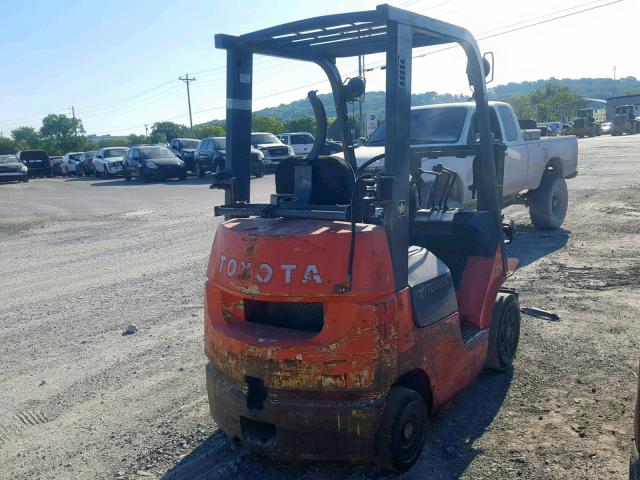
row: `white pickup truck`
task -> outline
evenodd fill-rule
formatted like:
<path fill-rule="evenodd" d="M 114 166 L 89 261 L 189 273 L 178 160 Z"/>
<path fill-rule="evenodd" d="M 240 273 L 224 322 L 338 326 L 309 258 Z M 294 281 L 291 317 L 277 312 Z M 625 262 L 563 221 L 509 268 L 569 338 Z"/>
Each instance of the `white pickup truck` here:
<path fill-rule="evenodd" d="M 520 203 L 529 206 L 531 220 L 535 228 L 554 229 L 562 225 L 567 211 L 568 197 L 565 179 L 577 176 L 578 147 L 576 136 L 550 137 L 540 137 L 540 130 L 521 130 L 511 106 L 502 102 L 489 102 L 492 132 L 496 140 L 504 143 L 507 148 L 503 176 L 503 206 Z M 411 148 L 451 145 L 464 145 L 473 143 L 475 136 L 475 103 L 469 102 L 412 107 L 411 116 Z M 422 158 L 422 170 L 432 170 L 437 163 L 456 172 L 457 178 L 451 193 L 449 205 L 453 207 L 472 206 L 475 202 L 470 187 L 473 183 L 473 160 L 470 156 L 465 158 L 448 157 L 435 159 Z M 355 152 L 358 165 L 384 152 L 385 127 L 383 123 L 372 135 L 365 146 L 356 148 Z M 371 166 L 381 166 L 384 160 Z"/>

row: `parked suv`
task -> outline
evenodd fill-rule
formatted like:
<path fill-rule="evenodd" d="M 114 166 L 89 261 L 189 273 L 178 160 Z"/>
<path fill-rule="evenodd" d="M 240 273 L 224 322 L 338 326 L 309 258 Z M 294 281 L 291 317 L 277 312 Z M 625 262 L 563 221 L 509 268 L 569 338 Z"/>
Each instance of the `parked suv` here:
<path fill-rule="evenodd" d="M 98 151 L 87 151 L 82 154 L 79 164 L 82 171 L 85 176 L 90 176 L 93 172 L 93 160 Z"/>
<path fill-rule="evenodd" d="M 194 154 L 199 142 L 199 139 L 183 138 L 176 138 L 171 141 L 170 146 L 171 151 L 179 158 L 184 161 L 187 169 L 187 171 L 194 171 Z"/>
<path fill-rule="evenodd" d="M 306 132 L 293 132 L 289 133 L 284 133 L 277 136 L 278 139 L 285 144 L 292 147 L 296 156 L 305 156 L 309 154 L 313 147 L 315 140 L 313 136 Z"/>
<path fill-rule="evenodd" d="M 311 151 L 315 142 L 315 138 L 310 134 L 306 132 L 295 132 L 291 133 L 284 133 L 277 136 L 283 143 L 292 147 L 296 156 L 306 157 Z M 321 155 L 333 155 L 343 151 L 343 147 L 340 143 L 330 140 L 326 140 L 319 153 Z"/>
<path fill-rule="evenodd" d="M 62 161 L 60 165 L 62 176 L 65 176 L 73 174 L 77 175 L 81 175 L 79 167 L 80 160 L 84 152 L 70 152 L 65 154 Z"/>
<path fill-rule="evenodd" d="M 226 152 L 226 137 L 211 137 L 201 140 L 195 153 L 194 166 L 194 171 L 198 177 L 203 178 L 207 172 L 219 172 L 225 170 Z M 259 178 L 264 175 L 265 167 L 264 155 L 260 150 L 251 147 L 251 174 Z"/>
<path fill-rule="evenodd" d="M 122 147 L 109 147 L 107 148 L 103 148 L 98 151 L 93 161 L 93 172 L 96 177 L 103 175 L 108 178 L 114 175 L 120 175 L 123 173 L 122 162 L 124 156 L 127 152 L 128 148 Z"/>
<path fill-rule="evenodd" d="M 28 167 L 28 172 L 30 177 L 53 177 L 53 172 L 50 160 L 48 154 L 42 150 L 24 150 L 18 152 L 16 156 L 18 160 Z"/>
<path fill-rule="evenodd" d="M 138 177 L 144 181 L 155 179 L 178 178 L 182 180 L 186 179 L 187 174 L 185 162 L 179 158 L 170 150 L 164 146 L 154 145 L 142 145 L 130 148 L 124 158 L 123 164 L 124 168 L 123 172 L 125 180 L 128 181 L 133 177 Z"/>
<path fill-rule="evenodd" d="M 63 160 L 63 156 L 51 156 L 49 157 L 52 170 L 52 176 L 54 176 L 58 175 L 62 176 L 62 173 L 61 164 Z"/>
<path fill-rule="evenodd" d="M 251 134 L 251 145 L 261 151 L 264 156 L 264 164 L 267 166 L 279 164 L 280 161 L 294 156 L 294 149 L 290 146 L 283 144 L 274 134 L 263 132 L 256 132 Z"/>

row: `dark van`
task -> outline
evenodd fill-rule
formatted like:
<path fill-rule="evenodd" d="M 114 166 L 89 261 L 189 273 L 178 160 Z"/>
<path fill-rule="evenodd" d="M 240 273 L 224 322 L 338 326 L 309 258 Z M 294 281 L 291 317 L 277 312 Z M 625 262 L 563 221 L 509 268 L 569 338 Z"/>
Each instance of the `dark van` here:
<path fill-rule="evenodd" d="M 28 167 L 29 177 L 52 177 L 53 175 L 51 163 L 48 154 L 42 150 L 24 150 L 18 152 L 16 156 L 18 160 Z"/>

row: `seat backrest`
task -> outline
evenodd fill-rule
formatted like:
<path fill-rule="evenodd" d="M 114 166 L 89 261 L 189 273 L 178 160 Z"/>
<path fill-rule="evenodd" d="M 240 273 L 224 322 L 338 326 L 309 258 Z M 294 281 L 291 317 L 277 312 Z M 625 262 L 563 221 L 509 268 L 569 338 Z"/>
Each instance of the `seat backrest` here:
<path fill-rule="evenodd" d="M 350 203 L 351 197 L 355 182 L 353 173 L 347 162 L 341 158 L 329 156 L 330 157 L 319 157 L 312 162 L 312 185 L 309 203 L 313 205 L 332 205 L 339 204 L 344 205 Z"/>
<path fill-rule="evenodd" d="M 500 226 L 490 212 L 478 211 L 434 212 L 423 210 L 416 212 L 411 228 L 411 240 L 413 244 L 421 246 L 432 252 L 448 266 L 451 271 L 455 287 L 458 288 L 468 257 L 492 257 L 496 252 L 500 239 Z"/>
<path fill-rule="evenodd" d="M 332 157 L 319 157 L 311 163 L 311 191 L 307 203 L 314 205 L 342 205 L 349 204 L 354 185 L 354 178 L 351 169 L 344 159 Z M 276 188 L 276 194 L 295 194 L 297 190 L 296 168 L 303 166 L 306 162 L 291 157 L 280 161 L 276 168 L 275 176 Z"/>

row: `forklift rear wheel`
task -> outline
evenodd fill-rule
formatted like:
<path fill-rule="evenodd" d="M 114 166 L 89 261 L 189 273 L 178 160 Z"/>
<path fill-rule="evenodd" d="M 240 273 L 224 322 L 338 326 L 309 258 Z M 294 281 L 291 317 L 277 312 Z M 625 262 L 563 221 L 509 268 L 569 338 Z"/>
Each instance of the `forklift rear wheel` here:
<path fill-rule="evenodd" d="M 517 298 L 514 294 L 499 292 L 495 301 L 489 335 L 489 340 L 487 360 L 487 367 L 494 370 L 503 371 L 507 370 L 512 364 L 516 356 L 519 339 L 521 321 L 519 303 Z"/>
<path fill-rule="evenodd" d="M 377 440 L 377 452 L 374 461 L 382 468 L 390 471 L 401 472 L 410 469 L 420 457 L 428 429 L 428 411 L 424 399 L 415 391 L 402 386 L 393 386 L 389 392 Z"/>
<path fill-rule="evenodd" d="M 547 175 L 542 178 L 539 188 L 529 193 L 529 198 L 530 217 L 533 224 L 536 229 L 550 230 L 559 228 L 563 223 L 566 216 L 568 205 L 568 194 L 566 182 L 561 176 L 553 175 Z"/>

